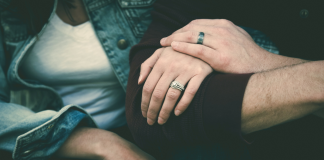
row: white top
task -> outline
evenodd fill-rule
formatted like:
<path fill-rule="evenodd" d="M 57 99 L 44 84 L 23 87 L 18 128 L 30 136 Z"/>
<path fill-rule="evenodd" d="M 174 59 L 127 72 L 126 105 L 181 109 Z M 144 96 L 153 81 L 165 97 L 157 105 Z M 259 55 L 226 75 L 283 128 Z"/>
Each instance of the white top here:
<path fill-rule="evenodd" d="M 82 107 L 91 114 L 100 128 L 107 129 L 115 128 L 126 124 L 125 111 L 125 94 L 103 49 L 89 21 L 77 26 L 72 26 L 63 22 L 56 14 L 50 21 L 44 32 L 39 39 L 29 51 L 24 58 L 20 67 L 21 71 L 27 76 L 26 78 L 39 81 L 44 84 L 53 87 L 61 96 L 65 105 L 72 104 L 76 104 Z"/>

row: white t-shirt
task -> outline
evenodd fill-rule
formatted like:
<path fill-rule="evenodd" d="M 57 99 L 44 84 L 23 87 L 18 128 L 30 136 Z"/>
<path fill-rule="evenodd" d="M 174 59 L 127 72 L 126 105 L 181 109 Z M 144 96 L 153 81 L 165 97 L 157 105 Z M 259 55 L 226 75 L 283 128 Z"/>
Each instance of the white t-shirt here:
<path fill-rule="evenodd" d="M 107 129 L 115 128 L 126 124 L 125 113 L 125 94 L 115 74 L 107 56 L 102 47 L 89 21 L 77 26 L 72 26 L 63 22 L 56 14 L 51 20 L 44 32 L 39 39 L 29 51 L 24 58 L 20 67 L 26 78 L 36 80 L 46 85 L 53 87 L 61 96 L 65 105 L 72 104 L 76 104 L 84 108 L 87 112 L 91 114 L 100 128 Z"/>

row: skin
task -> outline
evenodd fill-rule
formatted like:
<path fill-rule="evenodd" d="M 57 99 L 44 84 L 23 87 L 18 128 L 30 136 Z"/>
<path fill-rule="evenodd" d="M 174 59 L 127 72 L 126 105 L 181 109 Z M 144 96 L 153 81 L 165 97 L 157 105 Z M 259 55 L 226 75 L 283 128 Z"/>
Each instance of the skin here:
<path fill-rule="evenodd" d="M 100 129 L 82 127 L 78 127 L 80 128 L 75 129 L 68 139 L 66 141 L 62 147 L 55 153 L 55 159 L 66 158 L 86 159 L 101 160 L 116 160 L 114 159 L 121 160 L 127 159 L 134 160 L 150 160 L 154 158 L 141 150 L 133 144 L 125 140 L 119 136 L 117 134 Z"/>
<path fill-rule="evenodd" d="M 176 103 L 181 93 L 178 89 L 169 88 L 170 83 L 174 80 L 179 82 L 184 85 L 188 84 L 180 101 L 177 106 L 181 107 L 189 105 L 191 101 L 203 80 L 208 75 L 212 72 L 212 68 L 206 63 L 198 59 L 175 51 L 170 47 L 166 47 L 158 50 L 150 57 L 148 61 L 143 63 L 141 67 L 142 69 L 141 73 L 146 75 L 149 74 L 146 82 L 143 88 L 143 93 L 141 105 L 142 113 L 144 117 L 147 117 L 147 121 L 149 125 L 153 125 L 157 119 L 157 115 L 159 112 L 158 123 L 161 124 L 165 123 L 169 117 L 170 113 L 173 109 L 173 107 Z M 149 73 L 154 64 L 154 67 L 150 74 Z M 163 105 L 162 105 L 163 99 L 164 101 Z M 141 83 L 141 80 L 138 82 Z M 186 65 L 189 63 L 190 65 Z"/>
<path fill-rule="evenodd" d="M 53 159 L 68 158 L 90 159 L 99 160 L 122 160 L 126 159 L 131 160 L 153 160 L 154 158 L 148 154 L 144 152 L 136 146 L 130 142 L 122 138 L 116 134 L 105 130 L 93 128 L 77 127 L 68 138 L 65 142 L 55 154 Z M 73 17 L 74 21 L 71 21 L 66 14 L 61 3 L 59 1 L 56 12 L 58 15 L 64 22 L 74 26 L 81 24 L 89 20 L 89 18 L 87 17 L 85 9 L 81 0 L 75 0 L 74 5 L 77 7 L 74 9 L 70 9 L 70 12 Z"/>
<path fill-rule="evenodd" d="M 323 117 L 324 88 L 324 77 L 322 76 L 324 61 L 310 62 L 305 60 L 273 54 L 259 47 L 245 31 L 228 20 L 195 20 L 186 26 L 173 33 L 173 34 L 161 40 L 161 46 L 171 46 L 175 54 L 185 54 L 199 59 L 209 64 L 214 70 L 226 73 L 256 73 L 250 79 L 245 92 L 242 109 L 242 132 L 249 133 L 299 118 L 312 113 Z M 151 59 L 149 59 L 143 63 L 150 63 L 153 69 L 141 67 L 141 78 L 139 83 L 143 83 L 147 74 L 153 75 L 155 65 Z M 203 45 L 196 44 L 199 32 L 204 32 L 205 34 Z M 175 111 L 179 110 L 183 113 L 189 104 L 180 107 L 176 106 Z M 148 78 L 145 83 L 152 83 Z M 168 108 L 174 108 L 174 106 L 168 106 Z M 169 109 L 169 115 L 173 109 Z M 160 114 L 159 117 L 168 113 Z M 148 98 L 143 96 L 142 100 Z M 157 83 L 156 87 L 159 87 Z"/>

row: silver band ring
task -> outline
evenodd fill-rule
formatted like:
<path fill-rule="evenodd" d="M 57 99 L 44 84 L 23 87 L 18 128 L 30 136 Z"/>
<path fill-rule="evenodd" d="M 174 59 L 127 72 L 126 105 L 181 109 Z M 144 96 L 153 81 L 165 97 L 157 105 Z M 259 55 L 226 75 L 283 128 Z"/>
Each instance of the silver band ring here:
<path fill-rule="evenodd" d="M 183 90 L 185 89 L 183 85 L 177 81 L 173 81 L 170 85 L 170 87 L 181 91 L 185 91 Z"/>
<path fill-rule="evenodd" d="M 199 32 L 197 43 L 198 44 L 203 44 L 204 36 L 205 35 L 204 32 Z"/>

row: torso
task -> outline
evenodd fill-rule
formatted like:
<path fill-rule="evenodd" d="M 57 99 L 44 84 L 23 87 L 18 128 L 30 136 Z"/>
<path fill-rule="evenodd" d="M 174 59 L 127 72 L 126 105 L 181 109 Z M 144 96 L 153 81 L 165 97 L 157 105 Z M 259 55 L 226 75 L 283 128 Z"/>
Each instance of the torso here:
<path fill-rule="evenodd" d="M 108 58 L 97 37 L 92 25 L 89 21 L 83 21 L 89 19 L 84 16 L 80 18 L 73 17 L 74 21 L 72 22 L 70 18 L 66 17 L 65 11 L 63 10 L 65 21 L 58 16 L 58 13 L 62 14 L 62 7 L 60 10 L 58 4 L 57 14 L 51 19 L 43 33 L 38 40 L 28 51 L 21 64 L 21 70 L 27 79 L 34 80 L 51 87 L 55 89 L 62 98 L 64 105 L 75 104 L 84 108 L 87 112 L 91 114 L 100 128 L 105 129 L 112 129 L 126 124 L 124 109 L 124 103 L 125 93 L 115 74 Z M 75 10 L 72 15 L 84 12 L 84 10 L 80 9 L 77 11 Z M 65 22 L 74 23 L 72 25 Z"/>

